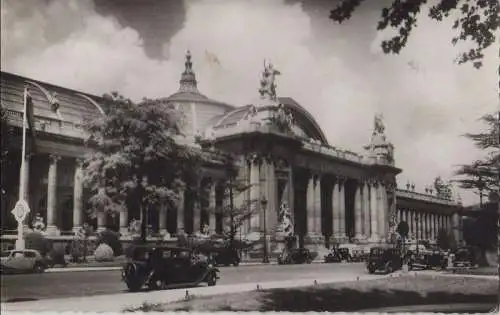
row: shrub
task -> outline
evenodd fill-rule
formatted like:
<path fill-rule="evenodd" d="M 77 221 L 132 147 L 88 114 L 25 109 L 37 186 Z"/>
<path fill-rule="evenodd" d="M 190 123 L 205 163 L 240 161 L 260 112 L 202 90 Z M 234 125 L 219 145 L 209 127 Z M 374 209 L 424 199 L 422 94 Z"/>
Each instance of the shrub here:
<path fill-rule="evenodd" d="M 110 246 L 113 251 L 114 256 L 118 256 L 123 254 L 123 250 L 122 245 L 120 241 L 120 234 L 109 230 L 106 230 L 99 233 L 98 238 L 97 245 L 104 244 L 106 244 Z"/>
<path fill-rule="evenodd" d="M 42 256 L 43 257 L 47 255 L 51 250 L 52 248 L 50 240 L 48 239 L 42 234 L 38 232 L 29 232 L 24 236 L 25 240 L 25 245 L 27 249 L 33 249 L 39 251 Z"/>
<path fill-rule="evenodd" d="M 85 252 L 85 248 L 84 247 L 86 246 L 83 240 L 77 239 L 75 239 L 71 242 L 70 247 L 70 253 L 72 261 L 77 263 L 81 261 L 83 257 Z"/>
<path fill-rule="evenodd" d="M 97 262 L 112 261 L 114 260 L 114 256 L 112 248 L 108 245 L 104 243 L 101 243 L 97 248 L 94 253 L 95 259 Z"/>
<path fill-rule="evenodd" d="M 54 265 L 61 265 L 65 266 L 67 263 L 65 257 L 65 245 L 63 244 L 54 244 L 49 254 L 51 262 Z"/>

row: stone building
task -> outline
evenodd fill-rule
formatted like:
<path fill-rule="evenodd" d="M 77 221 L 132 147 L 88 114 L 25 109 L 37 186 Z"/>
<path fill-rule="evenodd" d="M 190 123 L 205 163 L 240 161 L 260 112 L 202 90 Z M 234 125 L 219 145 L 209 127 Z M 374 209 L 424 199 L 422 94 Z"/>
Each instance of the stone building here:
<path fill-rule="evenodd" d="M 261 209 L 259 202 L 254 204 L 257 213 L 241 229 L 241 236 L 267 231 L 271 238 L 277 224 L 280 205 L 286 204 L 290 210 L 299 245 L 354 242 L 375 243 L 389 241 L 399 220 L 409 222 L 411 235 L 423 239 L 436 239 L 438 229 L 454 231 L 459 238 L 461 205 L 451 200 L 451 196 L 441 196 L 396 188 L 396 177 L 401 171 L 394 161 L 394 147 L 385 136 L 385 127 L 380 116 L 375 117 L 372 135 L 362 154 L 340 149 L 330 144 L 317 122 L 307 110 L 290 97 L 276 97 L 275 76 L 280 73 L 270 65 L 266 66 L 262 76 L 259 93 L 250 105 L 234 106 L 213 100 L 200 93 L 190 55 L 188 51 L 178 91 L 169 97 L 158 100 L 158 105 L 171 104 L 184 113 L 185 144 L 196 146 L 212 157 L 205 167 L 200 182 L 208 193 L 207 203 L 196 202 L 187 191 L 177 209 L 160 209 L 151 212 L 147 219 L 153 230 L 153 237 L 174 240 L 179 233 L 195 234 L 208 225 L 210 233 L 221 233 L 224 228 L 224 217 L 206 209 L 221 207 L 224 202 L 226 175 L 224 167 L 212 148 L 234 153 L 237 157 L 238 178 L 252 186 L 234 200 L 237 205 L 249 200 L 267 200 L 266 209 Z M 86 213 L 88 194 L 81 182 L 81 160 L 88 152 L 84 145 L 85 132 L 82 126 L 84 121 L 104 114 L 99 97 L 7 73 L 1 72 L 1 106 L 7 110 L 8 123 L 17 127 L 22 127 L 23 99 L 24 86 L 28 85 L 34 107 L 34 129 L 36 133 L 36 148 L 28 148 L 24 173 L 20 175 L 20 131 L 12 139 L 19 150 L 10 154 L 11 166 L 4 170 L 6 182 L 2 184 L 2 238 L 15 238 L 15 223 L 10 212 L 19 197 L 19 178 L 23 175 L 28 184 L 24 197 L 30 205 L 31 215 L 26 224 L 37 214 L 45 221 L 48 235 L 53 238 L 69 238 L 85 221 L 99 230 L 107 228 L 119 231 L 125 240 L 129 235 L 128 227 L 131 220 L 142 219 L 133 206 L 114 216 L 100 214 L 93 220 Z"/>

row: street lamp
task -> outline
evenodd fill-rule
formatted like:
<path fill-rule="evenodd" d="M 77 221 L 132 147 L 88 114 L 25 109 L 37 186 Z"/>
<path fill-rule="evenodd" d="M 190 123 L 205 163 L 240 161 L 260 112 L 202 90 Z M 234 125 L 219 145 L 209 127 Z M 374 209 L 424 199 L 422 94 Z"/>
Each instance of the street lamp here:
<path fill-rule="evenodd" d="M 267 204 L 268 202 L 266 198 L 264 196 L 261 201 L 261 204 L 263 212 L 264 220 L 263 219 L 264 228 L 263 226 L 264 232 L 264 236 L 263 255 L 263 263 L 269 263 L 268 251 L 267 236 L 267 214 L 266 216 Z"/>

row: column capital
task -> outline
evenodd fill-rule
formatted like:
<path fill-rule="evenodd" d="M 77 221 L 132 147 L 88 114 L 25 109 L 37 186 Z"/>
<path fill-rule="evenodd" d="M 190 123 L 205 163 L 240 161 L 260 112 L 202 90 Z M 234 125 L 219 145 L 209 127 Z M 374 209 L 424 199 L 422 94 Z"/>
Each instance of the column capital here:
<path fill-rule="evenodd" d="M 50 163 L 57 163 L 60 159 L 61 161 L 61 156 L 54 154 L 49 154 L 49 159 Z"/>
<path fill-rule="evenodd" d="M 85 158 L 80 157 L 76 157 L 78 158 L 75 158 L 75 165 L 78 167 L 82 167 L 85 160 Z"/>
<path fill-rule="evenodd" d="M 336 175 L 338 174 L 334 175 L 334 179 L 336 183 L 340 184 L 344 184 L 347 180 L 347 177 L 343 175 Z"/>

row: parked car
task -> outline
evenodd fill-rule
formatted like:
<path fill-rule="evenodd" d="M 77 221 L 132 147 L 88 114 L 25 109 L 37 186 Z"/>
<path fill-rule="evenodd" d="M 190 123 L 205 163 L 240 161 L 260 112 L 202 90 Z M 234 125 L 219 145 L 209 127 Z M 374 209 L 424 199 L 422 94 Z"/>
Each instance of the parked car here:
<path fill-rule="evenodd" d="M 412 252 L 409 258 L 408 265 L 409 269 L 421 268 L 424 269 L 432 269 L 434 268 L 445 269 L 447 265 L 447 257 L 444 252 L 438 249 L 434 249 L 432 250 L 425 250 L 421 251 L 417 254 Z"/>
<path fill-rule="evenodd" d="M 332 248 L 328 254 L 324 256 L 324 262 L 326 263 L 330 263 L 346 261 L 348 262 L 352 261 L 352 257 L 349 252 L 349 248 L 334 248 L 336 247 Z"/>
<path fill-rule="evenodd" d="M 209 248 L 199 249 L 200 252 L 205 255 L 211 260 L 214 265 L 219 266 L 221 265 L 226 266 L 234 265 L 232 266 L 238 266 L 241 261 L 238 251 L 234 248 L 228 247 L 213 247 Z"/>
<path fill-rule="evenodd" d="M 38 251 L 30 249 L 26 249 L 24 250 L 15 250 L 3 251 L 1 254 L 1 269 L 0 269 L 2 273 L 40 273 L 44 272 L 47 267 L 44 259 Z"/>
<path fill-rule="evenodd" d="M 310 264 L 313 260 L 311 253 L 308 249 L 304 248 L 299 248 L 297 249 L 293 249 L 287 250 L 285 249 L 278 257 L 278 264 L 299 264 L 306 263 Z"/>
<path fill-rule="evenodd" d="M 451 254 L 452 260 L 452 266 L 455 267 L 471 267 L 476 265 L 476 260 L 474 250 L 472 247 L 465 246 L 467 247 L 461 247 L 456 250 Z"/>
<path fill-rule="evenodd" d="M 399 248 L 383 247 L 373 247 L 370 251 L 369 257 L 367 263 L 367 269 L 371 275 L 377 271 L 383 271 L 386 273 L 391 273 L 402 268 L 403 262 L 402 252 Z"/>
<path fill-rule="evenodd" d="M 183 286 L 196 286 L 204 282 L 211 286 L 215 286 L 219 276 L 219 270 L 206 259 L 199 255 L 189 248 L 141 245 L 143 246 L 136 246 L 133 250 L 131 260 L 124 265 L 122 269 L 122 279 L 126 284 L 130 291 L 137 291 L 146 286 L 149 290 L 173 288 Z"/>

